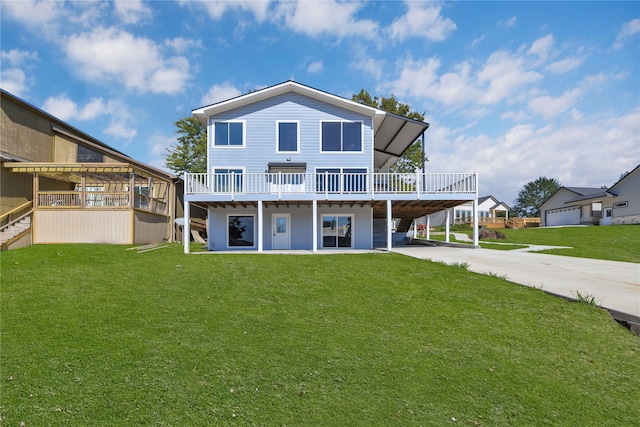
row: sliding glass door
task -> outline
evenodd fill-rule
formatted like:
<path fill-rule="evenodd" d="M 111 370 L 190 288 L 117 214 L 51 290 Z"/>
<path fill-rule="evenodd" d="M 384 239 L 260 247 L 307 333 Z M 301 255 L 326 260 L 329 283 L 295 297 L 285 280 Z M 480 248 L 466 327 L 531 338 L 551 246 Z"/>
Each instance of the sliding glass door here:
<path fill-rule="evenodd" d="M 353 219 L 352 215 L 322 215 L 322 248 L 352 248 L 352 225 Z"/>

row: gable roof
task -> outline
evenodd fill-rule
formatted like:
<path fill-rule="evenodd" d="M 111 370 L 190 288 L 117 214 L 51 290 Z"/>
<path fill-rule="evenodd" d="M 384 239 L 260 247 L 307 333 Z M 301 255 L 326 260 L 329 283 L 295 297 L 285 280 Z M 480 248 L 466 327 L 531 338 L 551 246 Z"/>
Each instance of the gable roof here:
<path fill-rule="evenodd" d="M 365 115 L 372 118 L 374 135 L 374 148 L 375 152 L 374 167 L 381 168 L 393 164 L 410 146 L 425 131 L 429 128 L 429 124 L 376 108 L 365 105 L 358 102 L 323 91 L 290 80 L 285 82 L 193 110 L 192 113 L 206 128 L 208 116 L 217 114 L 290 92 L 295 93 L 351 111 Z"/>
<path fill-rule="evenodd" d="M 638 165 L 630 172 L 626 175 L 620 179 L 607 190 L 607 192 L 611 193 L 613 195 L 617 195 L 617 194 L 611 192 L 616 190 L 615 189 L 615 188 L 624 181 L 628 179 L 631 179 L 632 175 L 633 175 L 639 171 L 640 171 L 640 165 Z"/>
<path fill-rule="evenodd" d="M 51 122 L 50 127 L 53 134 L 62 135 L 73 140 L 76 143 L 96 150 L 111 157 L 130 164 L 149 173 L 155 174 L 170 179 L 174 179 L 177 177 L 169 172 L 157 168 L 134 159 L 122 152 L 87 134 L 41 109 L 8 92 L 0 88 L 0 93 L 2 98 L 2 102 L 11 102 L 20 105 L 20 106 L 45 118 Z M 8 153 L 0 152 L 0 158 L 8 160 L 11 162 L 19 162 L 24 164 L 31 163 L 38 165 L 41 163 L 33 162 L 19 158 Z M 7 167 L 11 166 L 8 161 L 5 166 Z"/>

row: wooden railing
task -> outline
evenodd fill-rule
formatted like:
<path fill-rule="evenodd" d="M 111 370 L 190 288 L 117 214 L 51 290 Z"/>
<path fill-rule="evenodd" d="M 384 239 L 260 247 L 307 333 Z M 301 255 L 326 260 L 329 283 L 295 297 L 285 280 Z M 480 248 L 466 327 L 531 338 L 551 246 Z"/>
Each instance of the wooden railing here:
<path fill-rule="evenodd" d="M 540 227 L 540 218 L 510 218 L 505 222 L 505 227 L 515 229 L 523 228 Z"/>
<path fill-rule="evenodd" d="M 77 191 L 43 191 L 38 193 L 37 204 L 37 208 L 79 208 L 84 206 L 86 208 L 126 208 L 130 207 L 129 198 L 129 192 L 95 192 L 87 191 L 84 195 L 84 205 L 82 198 L 82 193 Z"/>
<path fill-rule="evenodd" d="M 435 173 L 423 174 L 419 173 L 409 174 L 385 173 L 325 173 L 239 173 L 219 174 L 201 173 L 185 173 L 185 194 L 279 194 L 283 193 L 314 194 L 322 193 L 331 194 L 400 194 L 419 193 L 472 194 L 476 192 L 476 173 Z"/>
<path fill-rule="evenodd" d="M 1 215 L 0 216 L 0 226 L 4 227 L 11 223 L 12 223 L 21 218 L 27 213 L 31 211 L 33 206 L 32 201 L 29 201 Z"/>
<path fill-rule="evenodd" d="M 119 192 L 87 191 L 84 194 L 84 205 L 82 202 L 82 192 L 76 191 L 42 191 L 37 193 L 37 208 L 85 208 L 89 209 L 96 208 L 131 208 L 130 197 L 130 192 Z M 153 199 L 139 193 L 135 193 L 133 207 L 143 210 L 148 210 L 156 213 L 165 214 L 167 206 L 167 202 L 163 200 Z"/>

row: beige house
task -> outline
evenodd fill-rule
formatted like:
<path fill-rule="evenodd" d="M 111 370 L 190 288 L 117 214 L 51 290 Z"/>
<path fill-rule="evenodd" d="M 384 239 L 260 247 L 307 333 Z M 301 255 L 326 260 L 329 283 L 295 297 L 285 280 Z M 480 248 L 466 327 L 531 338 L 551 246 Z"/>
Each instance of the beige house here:
<path fill-rule="evenodd" d="M 0 245 L 5 249 L 44 243 L 91 243 L 138 244 L 175 240 L 176 184 L 181 188 L 180 180 L 168 173 L 135 160 L 3 90 L 1 94 L 0 169 Z"/>

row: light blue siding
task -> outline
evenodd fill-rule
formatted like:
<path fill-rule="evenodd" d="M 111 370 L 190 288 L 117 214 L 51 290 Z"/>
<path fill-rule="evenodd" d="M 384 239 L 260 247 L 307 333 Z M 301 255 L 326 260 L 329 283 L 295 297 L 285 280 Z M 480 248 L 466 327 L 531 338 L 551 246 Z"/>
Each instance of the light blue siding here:
<path fill-rule="evenodd" d="M 263 250 L 271 250 L 273 241 L 272 215 L 276 213 L 289 213 L 291 217 L 291 250 L 311 250 L 313 245 L 312 224 L 313 219 L 311 205 L 304 205 L 297 207 L 264 207 L 263 212 Z M 343 208 L 320 205 L 318 209 L 318 249 L 322 249 L 322 215 L 330 214 L 347 215 L 353 215 L 352 231 L 353 249 L 371 249 L 373 244 L 372 229 L 372 210 L 371 206 L 357 207 L 343 207 Z M 244 250 L 253 248 L 233 247 L 228 247 L 228 232 L 227 215 L 253 215 L 255 219 L 255 234 L 256 250 L 258 239 L 258 213 L 257 208 L 248 208 L 228 208 L 222 209 L 210 208 L 208 213 L 209 225 L 208 229 L 209 249 L 222 250 Z"/>
<path fill-rule="evenodd" d="M 210 135 L 209 142 L 208 173 L 215 167 L 244 166 L 247 173 L 258 173 L 266 171 L 269 162 L 285 162 L 288 158 L 292 162 L 307 162 L 307 172 L 314 172 L 316 168 L 340 167 L 349 168 L 366 168 L 371 172 L 373 163 L 372 121 L 369 117 L 294 93 L 288 93 L 209 117 L 209 135 L 213 134 L 213 123 L 217 121 L 238 120 L 245 122 L 245 146 L 241 148 L 214 146 Z M 362 121 L 363 151 L 355 153 L 346 152 L 328 153 L 321 153 L 321 121 Z M 300 125 L 299 153 L 277 153 L 276 123 L 283 120 L 299 121 Z"/>

